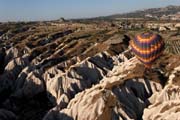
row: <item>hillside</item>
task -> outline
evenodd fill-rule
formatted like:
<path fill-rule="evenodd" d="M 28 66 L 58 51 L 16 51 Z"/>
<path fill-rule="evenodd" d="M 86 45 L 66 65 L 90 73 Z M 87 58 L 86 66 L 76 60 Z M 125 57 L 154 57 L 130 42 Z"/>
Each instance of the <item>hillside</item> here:
<path fill-rule="evenodd" d="M 180 12 L 180 6 L 166 6 L 168 7 L 158 8 L 153 8 L 142 10 L 140 10 L 132 12 L 121 14 L 117 14 L 105 17 L 106 18 L 112 19 L 119 18 L 144 18 L 149 15 L 153 17 L 162 17 L 164 15 L 168 16 L 169 15 L 178 14 L 176 13 Z"/>

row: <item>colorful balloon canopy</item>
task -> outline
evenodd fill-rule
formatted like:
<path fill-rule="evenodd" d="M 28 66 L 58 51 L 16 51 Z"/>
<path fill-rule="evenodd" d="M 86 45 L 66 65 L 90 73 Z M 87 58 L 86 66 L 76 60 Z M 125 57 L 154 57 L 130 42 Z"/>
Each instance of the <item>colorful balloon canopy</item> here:
<path fill-rule="evenodd" d="M 144 67 L 150 68 L 153 63 L 162 53 L 164 49 L 164 45 L 165 45 L 163 40 L 161 36 L 160 35 L 149 32 L 145 32 L 147 33 L 143 33 L 136 36 L 135 37 L 134 39 L 130 41 L 130 45 L 137 58 L 146 66 Z"/>

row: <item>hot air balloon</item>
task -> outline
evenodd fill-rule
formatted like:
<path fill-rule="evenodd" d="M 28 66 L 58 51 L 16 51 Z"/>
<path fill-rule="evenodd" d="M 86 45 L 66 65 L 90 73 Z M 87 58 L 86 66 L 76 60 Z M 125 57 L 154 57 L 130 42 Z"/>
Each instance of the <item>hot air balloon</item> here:
<path fill-rule="evenodd" d="M 151 68 L 151 67 L 153 63 L 162 53 L 164 49 L 164 47 L 165 45 L 163 40 L 161 36 L 157 34 L 155 34 L 151 32 L 145 32 L 147 33 L 142 33 L 138 35 L 136 35 L 134 39 L 130 41 L 130 45 L 132 49 L 132 50 L 137 58 L 143 63 L 146 68 Z"/>

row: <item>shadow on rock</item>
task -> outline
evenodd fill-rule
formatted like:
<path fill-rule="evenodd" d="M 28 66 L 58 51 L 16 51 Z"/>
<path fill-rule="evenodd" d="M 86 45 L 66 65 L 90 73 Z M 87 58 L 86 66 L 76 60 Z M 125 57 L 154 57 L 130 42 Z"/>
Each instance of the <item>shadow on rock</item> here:
<path fill-rule="evenodd" d="M 51 111 L 50 114 L 51 112 L 51 116 L 48 115 L 43 118 L 43 120 L 75 120 L 73 118 L 69 116 L 64 113 L 60 113 L 57 111 Z"/>
<path fill-rule="evenodd" d="M 150 104 L 148 100 L 148 99 L 152 94 L 152 88 L 151 88 L 149 80 L 139 79 L 132 79 L 134 80 L 130 80 L 126 81 L 124 85 L 117 87 L 113 88 L 113 92 L 116 96 L 118 99 L 118 100 L 124 107 L 121 108 L 124 109 L 130 118 L 135 119 L 133 118 L 137 118 L 139 120 L 142 118 L 143 110 Z"/>
<path fill-rule="evenodd" d="M 17 116 L 13 113 L 10 111 L 4 109 L 0 109 L 0 120 L 17 120 Z"/>
<path fill-rule="evenodd" d="M 17 120 L 41 120 L 43 117 L 47 112 L 47 111 L 53 107 L 54 107 L 53 105 L 48 98 L 48 95 L 50 95 L 50 93 L 47 93 L 45 84 L 43 80 L 38 76 L 35 75 L 31 77 L 27 77 L 24 82 L 24 84 L 15 91 L 12 92 L 10 96 L 5 101 L 2 106 L 4 110 L 5 109 L 11 111 L 17 116 Z M 10 120 L 9 118 L 8 120 Z M 35 78 L 36 77 L 38 78 Z"/>

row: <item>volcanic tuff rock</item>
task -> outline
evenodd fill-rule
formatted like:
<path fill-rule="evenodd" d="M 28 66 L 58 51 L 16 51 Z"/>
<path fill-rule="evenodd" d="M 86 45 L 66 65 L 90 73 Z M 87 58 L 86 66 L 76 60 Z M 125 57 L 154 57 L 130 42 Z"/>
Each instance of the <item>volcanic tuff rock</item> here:
<path fill-rule="evenodd" d="M 154 71 L 146 72 L 142 64 L 139 63 L 136 58 L 133 58 L 124 62 L 119 65 L 115 66 L 112 71 L 97 84 L 86 90 L 76 95 L 74 99 L 72 99 L 66 108 L 61 110 L 58 105 L 54 108 L 45 116 L 44 120 L 50 120 L 54 119 L 56 120 L 65 119 L 69 120 L 74 119 L 83 120 L 85 119 L 90 120 L 95 119 L 99 120 L 122 119 L 141 119 L 142 114 L 144 119 L 154 119 L 152 120 L 161 119 L 168 119 L 172 118 L 177 120 L 179 116 L 179 101 L 178 103 L 179 97 L 179 86 L 178 82 L 179 78 L 179 70 L 180 64 L 176 63 L 177 67 L 170 71 L 163 71 L 155 67 L 153 70 Z M 174 64 L 172 56 L 169 57 L 170 62 L 165 66 L 170 68 Z M 168 73 L 167 84 L 163 88 L 163 80 L 166 80 L 166 76 Z M 168 61 L 163 62 L 160 64 L 163 64 Z M 149 104 L 150 106 L 146 108 Z"/>
<path fill-rule="evenodd" d="M 152 105 L 151 105 L 147 108 L 144 111 L 143 119 L 161 120 L 164 119 L 179 119 L 180 113 L 180 104 L 179 102 L 180 98 L 179 94 L 180 90 L 179 84 L 180 76 L 180 65 L 174 68 L 174 69 L 169 76 L 167 85 L 165 86 L 163 90 L 155 93 L 149 98 L 149 102 L 150 101 Z"/>
<path fill-rule="evenodd" d="M 57 105 L 61 106 L 61 109 L 66 108 L 70 100 L 79 92 L 91 87 L 94 84 L 96 84 L 113 68 L 114 64 L 119 62 L 117 57 L 120 52 L 125 50 L 129 45 L 122 45 L 122 41 L 116 42 L 116 44 L 106 43 L 102 43 L 118 32 L 110 32 L 113 30 L 97 26 L 97 30 L 94 30 L 94 25 L 88 25 L 77 23 L 66 23 L 64 27 L 54 26 L 48 23 L 10 23 L 1 24 L 2 32 L 0 39 L 1 40 L 0 45 L 2 48 L 0 51 L 1 58 L 0 60 L 1 64 L 0 69 L 1 69 L 0 80 L 0 107 L 5 110 L 12 112 L 18 120 L 25 119 L 42 119 L 43 117 L 49 109 Z M 113 49 L 118 46 L 121 50 L 121 51 Z M 28 29 L 22 30 L 22 27 Z M 119 36 L 120 40 L 123 36 Z"/>
<path fill-rule="evenodd" d="M 9 111 L 4 109 L 0 109 L 0 119 L 3 120 L 16 120 L 17 118 L 15 114 Z"/>
<path fill-rule="evenodd" d="M 136 58 L 132 58 L 132 59 L 126 61 L 117 66 L 112 70 L 113 72 L 103 79 L 99 83 L 84 91 L 76 95 L 74 99 L 71 100 L 67 107 L 67 108 L 61 110 L 58 105 L 48 113 L 44 119 L 45 120 L 50 120 L 56 118 L 57 120 L 63 118 L 64 114 L 71 117 L 73 119 L 83 120 L 85 119 L 90 120 L 95 119 L 99 120 L 122 119 L 124 118 L 129 119 L 137 119 L 141 118 L 144 108 L 148 105 L 147 98 L 152 94 L 152 90 L 154 92 L 162 89 L 161 85 L 155 82 L 151 82 L 143 78 L 144 69 L 143 65 L 139 63 L 139 62 Z"/>
<path fill-rule="evenodd" d="M 152 71 L 146 71 L 144 67 L 134 56 L 127 45 L 132 36 L 123 33 L 114 27 L 100 25 L 96 23 L 89 24 L 65 22 L 61 23 L 54 22 L 59 26 L 52 25 L 51 22 L 44 22 L 40 23 L 36 22 L 34 23 L 6 23 L 0 25 L 1 30 L 0 45 L 0 63 L 1 61 L 0 70 L 0 119 L 5 120 L 15 119 L 20 120 L 74 120 L 100 120 L 137 119 L 165 119 L 171 117 L 177 118 L 179 110 L 179 68 L 180 64 L 179 60 L 179 56 L 164 54 L 154 65 Z M 154 109 L 158 109 L 157 113 Z"/>

